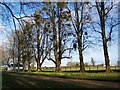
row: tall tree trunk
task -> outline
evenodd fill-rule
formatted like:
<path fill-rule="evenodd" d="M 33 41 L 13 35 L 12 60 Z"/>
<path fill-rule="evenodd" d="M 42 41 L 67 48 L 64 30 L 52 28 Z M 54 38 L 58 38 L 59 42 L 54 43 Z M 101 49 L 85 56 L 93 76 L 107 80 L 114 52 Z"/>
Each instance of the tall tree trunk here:
<path fill-rule="evenodd" d="M 79 34 L 78 32 L 78 39 L 77 37 L 78 43 L 78 48 L 79 54 L 80 66 L 80 72 L 85 72 L 84 64 L 83 59 L 82 46 L 82 38 Z"/>
<path fill-rule="evenodd" d="M 55 17 L 54 13 L 54 9 L 52 12 L 52 16 L 51 20 L 53 25 L 53 41 L 54 53 L 56 65 L 56 67 L 55 71 L 58 72 L 60 71 L 60 63 L 58 57 L 59 59 L 57 52 L 57 47 L 58 49 L 57 44 L 57 35 L 55 22 L 55 18 L 53 17 Z"/>
<path fill-rule="evenodd" d="M 38 59 L 37 66 L 37 71 L 41 72 L 42 71 L 40 61 Z"/>
<path fill-rule="evenodd" d="M 60 63 L 59 58 L 57 62 L 56 60 L 56 67 L 55 72 L 60 72 L 61 70 L 61 66 L 60 68 L 61 62 Z"/>
<path fill-rule="evenodd" d="M 111 71 L 110 68 L 110 61 L 109 57 L 107 44 L 107 40 L 105 32 L 105 21 L 104 16 L 105 18 L 105 13 L 104 2 L 101 2 L 101 12 L 98 11 L 99 13 L 101 25 L 102 37 L 103 46 L 104 54 L 105 62 L 106 68 L 106 72 L 110 72 Z"/>
<path fill-rule="evenodd" d="M 15 46 L 15 38 L 14 36 L 13 42 L 12 53 L 13 65 L 13 71 L 15 71 L 15 59 L 14 61 L 15 54 L 14 50 Z"/>
<path fill-rule="evenodd" d="M 25 70 L 25 57 L 24 53 L 25 51 L 23 50 L 22 55 L 22 59 L 23 69 L 23 73 Z"/>
<path fill-rule="evenodd" d="M 30 62 L 28 59 L 28 72 L 30 72 L 31 71 Z"/>
<path fill-rule="evenodd" d="M 20 44 L 18 39 L 18 73 L 20 70 Z"/>
<path fill-rule="evenodd" d="M 61 48 L 62 44 L 62 34 L 61 30 L 62 32 L 61 27 L 61 17 L 62 19 L 61 15 L 62 7 L 61 9 L 59 3 L 58 5 L 58 30 L 59 44 L 59 52 L 58 61 L 56 61 L 56 65 L 57 63 L 56 67 L 56 71 L 59 72 L 61 71 L 61 66 L 60 68 L 62 56 Z"/>
<path fill-rule="evenodd" d="M 106 70 L 106 72 L 110 72 L 111 71 L 110 67 L 110 63 L 108 51 L 106 38 L 104 35 L 102 39 L 103 41 L 103 47 L 105 60 Z"/>
<path fill-rule="evenodd" d="M 77 37 L 78 49 L 79 53 L 80 67 L 80 72 L 84 72 L 85 70 L 84 66 L 83 57 L 82 48 L 83 50 L 82 44 L 82 40 L 83 30 L 82 26 L 83 28 L 83 23 L 81 22 L 79 21 L 79 17 L 78 8 L 77 2 L 75 3 L 75 7 L 76 21 L 77 19 L 76 26 L 77 30 L 76 31 Z M 82 5 L 81 16 L 81 21 L 84 21 L 83 20 L 83 7 Z M 80 26 L 80 22 L 81 24 L 81 28 Z"/>
<path fill-rule="evenodd" d="M 23 73 L 25 70 L 25 61 L 23 61 Z"/>
<path fill-rule="evenodd" d="M 39 23 L 37 23 L 37 58 L 38 56 L 37 61 L 37 71 L 40 71 L 40 38 L 39 40 L 40 36 L 40 30 Z"/>
<path fill-rule="evenodd" d="M 14 49 L 14 45 L 12 49 L 12 53 L 13 65 L 13 71 L 15 71 L 15 63 L 14 56 L 15 58 Z"/>
<path fill-rule="evenodd" d="M 28 68 L 28 72 L 32 71 L 31 70 L 30 63 L 30 54 L 29 45 L 27 51 L 27 56 Z"/>
<path fill-rule="evenodd" d="M 23 70 L 22 71 L 24 72 L 25 71 L 26 50 L 25 50 L 25 46 L 26 44 L 24 44 L 24 45 L 22 44 L 22 65 L 23 65 Z M 22 41 L 25 42 L 25 41 Z M 23 39 L 24 40 L 24 39 Z"/>

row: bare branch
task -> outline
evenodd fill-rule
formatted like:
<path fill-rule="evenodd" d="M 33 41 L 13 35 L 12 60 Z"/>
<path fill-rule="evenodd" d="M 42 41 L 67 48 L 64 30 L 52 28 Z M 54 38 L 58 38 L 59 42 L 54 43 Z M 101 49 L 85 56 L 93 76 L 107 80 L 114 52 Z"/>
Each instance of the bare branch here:
<path fill-rule="evenodd" d="M 69 57 L 71 56 L 66 56 L 62 57 L 62 59 L 67 58 L 67 59 L 71 59 L 72 57 L 73 56 Z"/>
<path fill-rule="evenodd" d="M 100 9 L 98 5 L 99 2 L 96 2 L 96 7 L 100 16 L 102 15 L 102 11 Z"/>
<path fill-rule="evenodd" d="M 93 24 L 92 23 L 92 27 L 95 32 L 102 34 L 102 32 L 96 30 Z"/>
<path fill-rule="evenodd" d="M 50 58 L 47 57 L 48 60 L 51 60 L 55 65 L 56 63 L 54 59 Z"/>
<path fill-rule="evenodd" d="M 4 5 L 10 12 L 13 18 L 13 23 L 16 31 L 17 28 L 16 27 L 15 18 L 21 26 L 22 26 L 19 20 L 20 19 L 22 18 L 17 18 L 13 13 L 13 12 L 10 8 L 9 6 L 4 3 L 1 3 L 0 1 L 0 4 Z"/>
<path fill-rule="evenodd" d="M 43 58 L 41 63 L 40 64 L 41 66 L 47 57 L 48 53 L 44 55 L 46 56 Z"/>
<path fill-rule="evenodd" d="M 114 27 L 120 24 L 120 22 L 118 23 L 117 23 L 111 26 L 108 38 L 107 37 L 107 41 L 111 40 L 111 37 L 113 30 Z"/>
<path fill-rule="evenodd" d="M 75 25 L 74 24 L 73 20 L 72 19 L 72 24 L 76 32 L 77 32 L 77 29 Z"/>
<path fill-rule="evenodd" d="M 69 50 L 73 50 L 73 48 L 67 48 L 63 50 L 62 53 L 62 55 L 65 51 Z"/>
<path fill-rule="evenodd" d="M 83 51 L 89 46 L 87 45 L 83 47 L 82 51 Z"/>
<path fill-rule="evenodd" d="M 107 13 L 106 11 L 105 16 L 109 14 L 108 13 L 112 10 L 113 6 L 113 5 L 109 8 L 105 8 L 107 9 Z"/>

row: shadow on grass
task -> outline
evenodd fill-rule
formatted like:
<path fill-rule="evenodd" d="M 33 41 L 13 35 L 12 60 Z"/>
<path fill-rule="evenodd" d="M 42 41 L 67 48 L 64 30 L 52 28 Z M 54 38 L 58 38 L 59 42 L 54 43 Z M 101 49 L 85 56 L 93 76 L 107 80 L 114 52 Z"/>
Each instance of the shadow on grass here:
<path fill-rule="evenodd" d="M 51 80 L 47 80 L 40 78 L 39 79 L 37 78 L 38 79 L 34 78 L 23 77 L 18 75 L 14 76 L 8 73 L 4 72 L 1 74 L 3 74 L 2 81 L 2 88 L 4 89 L 9 88 L 13 89 L 11 88 L 85 88 L 85 87 L 71 83 L 72 82 L 64 82 L 62 81 L 63 82 Z"/>

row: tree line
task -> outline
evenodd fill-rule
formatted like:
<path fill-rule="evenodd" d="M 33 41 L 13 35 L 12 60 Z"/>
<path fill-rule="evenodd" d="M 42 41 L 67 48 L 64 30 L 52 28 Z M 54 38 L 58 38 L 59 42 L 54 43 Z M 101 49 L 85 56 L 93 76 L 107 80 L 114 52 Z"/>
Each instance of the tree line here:
<path fill-rule="evenodd" d="M 23 66 L 23 71 L 25 70 L 26 62 L 28 66 L 28 71 L 31 71 L 30 66 L 31 62 L 36 62 L 37 64 L 37 71 L 42 71 L 41 67 L 45 60 L 49 60 L 53 62 L 55 65 L 55 71 L 60 73 L 61 69 L 61 61 L 65 59 L 65 58 L 69 59 L 72 58 L 72 53 L 70 53 L 74 50 L 78 51 L 79 58 L 80 72 L 85 72 L 84 63 L 83 51 L 87 48 L 88 48 L 92 45 L 96 44 L 96 41 L 100 42 L 97 44 L 102 44 L 105 62 L 106 68 L 106 72 L 110 72 L 111 71 L 110 66 L 110 59 L 108 51 L 109 42 L 111 42 L 113 38 L 112 34 L 118 30 L 116 28 L 119 23 L 119 22 L 116 15 L 114 14 L 117 10 L 117 5 L 112 2 L 93 2 L 95 3 L 89 2 L 18 2 L 14 4 L 12 3 L 0 2 L 0 6 L 5 10 L 2 15 L 4 23 L 9 24 L 14 26 L 14 30 L 11 30 L 12 33 L 9 36 L 10 48 L 9 48 L 11 53 L 10 54 L 13 60 L 13 68 L 15 69 L 14 65 L 16 61 L 18 65 L 18 71 L 20 71 L 19 67 L 21 62 Z M 18 5 L 20 10 L 16 11 L 15 12 L 15 7 L 18 7 Z M 7 14 L 4 12 L 8 12 Z M 27 11 L 32 10 L 29 12 Z"/>

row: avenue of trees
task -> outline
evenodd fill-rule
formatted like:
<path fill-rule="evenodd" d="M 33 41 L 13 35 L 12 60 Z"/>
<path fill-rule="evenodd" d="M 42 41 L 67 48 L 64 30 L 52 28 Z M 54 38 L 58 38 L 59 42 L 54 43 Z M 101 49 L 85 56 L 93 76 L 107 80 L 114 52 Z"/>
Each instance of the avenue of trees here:
<path fill-rule="evenodd" d="M 114 37 L 113 33 L 117 33 L 117 27 L 120 22 L 118 21 L 117 10 L 117 5 L 112 2 L 15 2 L 17 3 L 11 2 L 0 2 L 0 6 L 2 9 L 2 19 L 3 23 L 7 25 L 7 28 L 11 29 L 8 33 L 9 48 L 7 49 L 9 53 L 9 57 L 11 57 L 13 61 L 13 68 L 15 71 L 15 63 L 19 64 L 18 65 L 18 71 L 20 71 L 19 67 L 21 63 L 23 66 L 23 72 L 25 69 L 26 64 L 28 67 L 28 71 L 31 71 L 31 63 L 36 62 L 37 64 L 37 71 L 42 71 L 41 67 L 45 60 L 49 60 L 53 62 L 55 65 L 55 71 L 60 73 L 61 69 L 61 61 L 65 59 L 65 58 L 70 59 L 72 58 L 72 53 L 71 53 L 73 50 L 78 51 L 80 72 L 85 72 L 84 63 L 84 58 L 83 51 L 88 48 L 94 45 L 96 41 L 99 42 L 98 45 L 102 45 L 104 53 L 104 57 L 106 68 L 106 72 L 110 72 L 111 71 L 110 66 L 110 58 L 108 50 L 110 41 L 111 43 L 114 38 Z M 95 62 L 93 58 L 91 58 L 91 61 L 94 67 Z"/>

